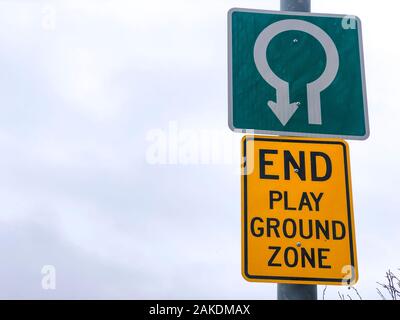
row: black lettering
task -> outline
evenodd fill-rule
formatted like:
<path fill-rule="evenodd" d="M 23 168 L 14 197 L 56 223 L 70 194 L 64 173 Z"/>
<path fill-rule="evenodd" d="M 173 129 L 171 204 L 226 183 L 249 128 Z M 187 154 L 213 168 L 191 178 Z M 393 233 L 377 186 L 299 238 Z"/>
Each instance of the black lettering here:
<path fill-rule="evenodd" d="M 324 265 L 324 260 L 328 259 L 327 258 L 327 256 L 322 253 L 326 252 L 330 252 L 330 249 L 326 248 L 319 248 L 318 251 L 318 264 L 319 268 L 324 269 L 331 269 L 331 266 L 329 265 Z"/>
<path fill-rule="evenodd" d="M 281 248 L 282 247 L 271 246 L 267 247 L 272 250 L 274 250 L 274 252 L 268 262 L 268 266 L 277 267 L 281 266 L 281 264 L 279 263 L 274 263 L 274 261 L 279 252 L 280 252 Z"/>
<path fill-rule="evenodd" d="M 307 194 L 307 192 L 303 192 L 302 195 L 299 206 L 299 209 L 297 210 L 301 211 L 303 208 L 303 206 L 307 206 L 310 211 L 313 211 L 309 198 Z"/>
<path fill-rule="evenodd" d="M 319 204 L 321 200 L 324 193 L 320 193 L 317 198 L 316 195 L 312 192 L 310 192 L 310 193 L 312 197 L 315 202 L 316 211 L 319 211 Z"/>
<path fill-rule="evenodd" d="M 306 177 L 305 164 L 305 156 L 304 151 L 300 151 L 299 154 L 299 161 L 300 163 L 298 164 L 290 152 L 285 150 L 284 153 L 284 170 L 285 180 L 290 180 L 290 166 L 291 164 L 294 170 L 302 181 L 304 181 Z"/>
<path fill-rule="evenodd" d="M 278 238 L 280 238 L 279 231 L 278 233 L 278 228 L 280 224 L 280 222 L 278 219 L 274 218 L 267 218 L 266 227 L 267 225 L 267 237 L 271 237 L 271 229 L 275 232 L 275 236 Z"/>
<path fill-rule="evenodd" d="M 298 253 L 296 249 L 292 247 L 287 247 L 284 254 L 284 260 L 286 265 L 291 268 L 297 266 L 298 262 Z M 293 263 L 290 263 L 289 258 L 289 253 L 290 251 L 293 252 Z"/>
<path fill-rule="evenodd" d="M 329 179 L 331 177 L 332 173 L 332 165 L 331 160 L 328 155 L 322 152 L 311 152 L 310 154 L 311 168 L 311 175 L 312 181 L 325 181 Z M 317 157 L 323 158 L 325 162 L 326 166 L 326 171 L 324 175 L 320 176 L 318 176 L 317 167 Z"/>
<path fill-rule="evenodd" d="M 270 208 L 271 210 L 275 208 L 274 207 L 273 203 L 282 200 L 282 193 L 278 191 L 270 191 L 270 198 L 269 196 L 270 200 Z"/>
<path fill-rule="evenodd" d="M 296 235 L 296 224 L 294 220 L 292 219 L 285 219 L 283 223 L 283 227 L 282 228 L 283 233 L 286 238 L 294 238 Z M 292 226 L 292 231 L 290 234 L 288 231 L 288 226 L 289 222 Z"/>
<path fill-rule="evenodd" d="M 270 175 L 266 174 L 266 166 L 270 166 L 273 165 L 273 161 L 266 161 L 265 159 L 265 155 L 270 154 L 276 154 L 279 152 L 276 150 L 265 150 L 261 149 L 259 152 L 260 164 L 260 179 L 265 179 L 278 180 L 280 176 L 276 175 Z"/>
<path fill-rule="evenodd" d="M 340 221 L 333 221 L 332 224 L 332 236 L 333 240 L 343 240 L 346 234 L 346 228 L 344 224 Z M 341 233 L 337 232 L 339 231 L 337 227 L 339 227 L 340 230 L 341 228 Z"/>
<path fill-rule="evenodd" d="M 311 248 L 311 255 L 309 254 L 305 248 L 301 248 L 301 253 L 302 267 L 305 268 L 306 266 L 306 260 L 307 260 L 311 267 L 314 268 L 315 268 L 315 262 L 316 264 L 315 257 L 315 249 L 313 248 Z"/>
<path fill-rule="evenodd" d="M 311 239 L 313 235 L 313 227 L 312 220 L 308 220 L 308 233 L 306 236 L 304 229 L 305 229 L 304 224 L 305 224 L 303 220 L 301 218 L 299 221 L 299 226 L 300 236 L 304 239 Z"/>
<path fill-rule="evenodd" d="M 329 230 L 329 225 L 328 221 L 324 221 L 325 225 L 326 226 L 323 226 L 321 221 L 317 220 L 315 222 L 316 234 L 316 238 L 319 239 L 321 238 L 320 232 L 321 233 L 324 235 L 325 239 L 329 240 L 330 239 Z"/>
<path fill-rule="evenodd" d="M 288 193 L 286 190 L 284 193 L 284 209 L 287 210 L 291 210 L 293 211 L 297 209 L 293 207 L 289 207 L 288 200 Z"/>
<path fill-rule="evenodd" d="M 255 223 L 257 222 L 261 222 L 262 224 L 263 220 L 261 218 L 257 217 L 256 217 L 251 220 L 251 234 L 255 237 L 261 237 L 264 233 L 264 228 L 262 227 L 258 227 L 256 230 L 255 227 Z"/>

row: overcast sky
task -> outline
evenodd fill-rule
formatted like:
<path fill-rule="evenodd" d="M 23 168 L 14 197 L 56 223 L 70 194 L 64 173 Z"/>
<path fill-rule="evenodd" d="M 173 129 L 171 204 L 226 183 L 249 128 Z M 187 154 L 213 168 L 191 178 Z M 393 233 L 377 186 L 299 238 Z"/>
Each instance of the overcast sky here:
<path fill-rule="evenodd" d="M 279 10 L 279 0 L 261 1 L 121 0 L 3 1 L 0 8 L 0 298 L 202 298 L 275 299 L 277 285 L 247 283 L 241 275 L 239 143 L 241 135 L 230 131 L 227 124 L 227 12 L 232 6 Z M 400 119 L 398 80 L 400 74 L 397 5 L 393 0 L 372 1 L 358 0 L 312 0 L 312 11 L 326 13 L 355 14 L 363 20 L 364 42 L 371 136 L 365 142 L 350 142 L 355 217 L 360 279 L 357 287 L 363 298 L 378 298 L 376 281 L 384 281 L 385 270 L 400 268 L 400 195 L 400 156 L 398 134 Z M 56 268 L 56 290 L 43 290 L 41 269 L 46 264 Z M 164 137 L 169 148 L 154 158 L 155 138 Z M 327 287 L 327 298 L 338 299 L 337 291 L 348 293 L 347 288 Z M 180 138 L 174 143 L 176 131 Z"/>

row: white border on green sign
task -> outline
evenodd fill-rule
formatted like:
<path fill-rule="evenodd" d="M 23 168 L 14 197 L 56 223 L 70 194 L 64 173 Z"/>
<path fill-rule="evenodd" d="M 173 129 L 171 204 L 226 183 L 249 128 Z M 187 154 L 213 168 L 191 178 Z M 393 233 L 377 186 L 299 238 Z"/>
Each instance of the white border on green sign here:
<path fill-rule="evenodd" d="M 311 137 L 332 138 L 339 138 L 353 140 L 366 140 L 370 134 L 368 114 L 368 109 L 366 87 L 365 69 L 364 62 L 364 56 L 361 21 L 357 16 L 349 15 L 329 14 L 302 12 L 279 11 L 239 8 L 233 8 L 228 11 L 228 123 L 229 127 L 232 131 L 242 133 L 275 135 L 288 136 Z M 366 131 L 364 136 L 357 136 L 334 134 L 312 133 L 265 130 L 243 129 L 234 127 L 233 122 L 233 105 L 232 72 L 232 12 L 266 13 L 273 14 L 300 16 L 329 17 L 343 18 L 351 16 L 357 20 L 358 24 L 358 33 L 360 54 L 361 72 L 364 110 L 365 132 Z"/>

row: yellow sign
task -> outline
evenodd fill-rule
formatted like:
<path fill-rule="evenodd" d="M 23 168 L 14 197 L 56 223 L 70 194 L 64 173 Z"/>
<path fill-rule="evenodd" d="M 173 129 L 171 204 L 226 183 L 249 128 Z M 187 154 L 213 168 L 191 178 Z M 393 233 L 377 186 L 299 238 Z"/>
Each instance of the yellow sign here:
<path fill-rule="evenodd" d="M 349 150 L 346 141 L 334 139 L 321 139 L 245 136 L 242 141 L 243 162 L 242 169 L 242 274 L 247 281 L 307 284 L 347 285 L 356 283 L 358 277 L 352 201 Z"/>

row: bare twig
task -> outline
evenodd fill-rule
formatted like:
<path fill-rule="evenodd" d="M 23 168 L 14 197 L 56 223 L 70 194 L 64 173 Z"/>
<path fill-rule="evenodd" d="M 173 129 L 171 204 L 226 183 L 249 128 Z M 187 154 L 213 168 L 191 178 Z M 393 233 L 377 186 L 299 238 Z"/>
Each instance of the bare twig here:
<path fill-rule="evenodd" d="M 355 287 L 351 287 L 356 293 L 360 300 L 363 300 L 357 289 Z"/>
<path fill-rule="evenodd" d="M 378 288 L 377 287 L 377 291 L 380 296 L 382 299 L 382 300 L 386 300 L 386 298 Z"/>
<path fill-rule="evenodd" d="M 377 283 L 388 292 L 392 300 L 397 300 L 400 296 L 400 281 L 398 277 L 389 269 L 386 273 L 386 283 Z M 378 288 L 378 293 L 381 297 L 382 298 L 386 300 L 384 296 L 381 291 Z"/>

